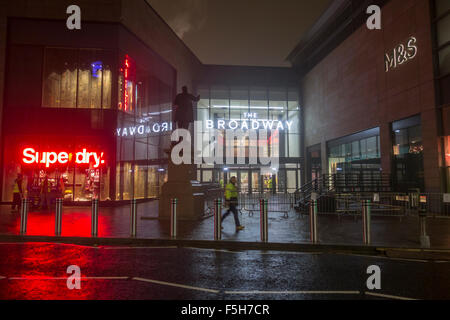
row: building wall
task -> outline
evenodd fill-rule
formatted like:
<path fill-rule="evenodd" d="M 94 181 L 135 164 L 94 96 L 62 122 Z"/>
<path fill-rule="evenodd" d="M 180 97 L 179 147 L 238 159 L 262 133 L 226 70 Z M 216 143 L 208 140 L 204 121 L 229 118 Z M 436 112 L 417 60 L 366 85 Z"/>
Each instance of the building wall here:
<path fill-rule="evenodd" d="M 181 87 L 186 84 L 191 90 L 194 85 L 194 80 L 200 72 L 200 69 L 202 65 L 200 61 L 184 43 L 176 35 L 172 30 L 156 12 L 149 6 L 145 0 L 122 0 L 122 8 L 120 22 L 126 26 L 129 30 L 135 34 L 176 69 L 178 78 L 177 83 L 178 91 L 181 91 Z"/>
<path fill-rule="evenodd" d="M 149 6 L 145 0 L 79 0 L 75 2 L 80 8 L 82 21 L 109 22 L 120 22 L 140 39 L 145 44 L 162 57 L 177 70 L 177 86 L 179 89 L 183 85 L 193 86 L 193 79 L 199 71 L 201 63 L 198 59 L 178 37 L 155 11 Z M 67 7 L 75 3 L 71 0 L 48 0 L 44 1 L 28 0 L 0 0 L 0 116 L 3 109 L 3 101 L 7 32 L 7 17 L 18 17 L 44 19 L 54 19 L 61 20 L 61 28 L 66 28 L 66 20 L 68 16 L 66 12 Z"/>
<path fill-rule="evenodd" d="M 391 159 L 392 147 L 390 122 L 418 114 L 422 116 L 422 133 L 424 148 L 425 183 L 427 191 L 440 191 L 440 186 L 436 106 L 434 93 L 430 10 L 428 0 L 392 0 L 382 8 L 382 30 L 368 30 L 364 24 L 308 73 L 303 80 L 302 92 L 305 132 L 305 147 L 322 143 L 322 168 L 326 170 L 327 141 L 371 128 L 380 127 L 382 172 L 391 173 Z M 418 53 L 414 59 L 386 73 L 384 55 L 401 43 L 405 43 L 411 35 L 417 38 Z"/>
<path fill-rule="evenodd" d="M 126 50 L 139 48 L 135 53 L 142 57 L 144 45 L 149 48 L 164 61 L 170 64 L 173 69 L 167 78 L 178 80 L 167 85 L 180 87 L 186 84 L 193 87 L 193 80 L 201 66 L 200 62 L 184 43 L 177 36 L 155 11 L 143 0 L 80 0 L 75 3 L 81 7 L 82 30 L 68 31 L 66 27 L 67 14 L 66 9 L 75 2 L 68 0 L 48 0 L 44 1 L 26 0 L 0 0 L 0 117 L 4 117 L 4 97 L 8 33 L 11 27 L 9 18 L 29 18 L 29 35 L 25 29 L 21 34 L 21 39 L 26 39 L 26 43 L 41 43 L 45 37 L 40 36 L 36 28 L 30 27 L 37 22 L 46 25 L 55 25 L 60 29 L 53 38 L 53 31 L 48 31 L 52 36 L 50 41 L 45 43 L 57 46 L 63 42 L 67 46 L 79 46 L 82 42 L 84 47 L 96 47 L 115 48 L 124 46 Z M 120 23 L 128 30 L 126 31 L 121 29 L 113 34 L 104 31 L 105 36 L 100 35 L 97 39 L 89 32 L 88 22 L 93 22 L 101 29 L 107 29 L 108 24 L 102 23 Z M 155 72 L 162 72 L 167 70 L 159 64 L 145 60 L 156 68 Z M 127 31 L 132 32 L 138 39 L 130 39 L 127 35 Z M 66 33 L 71 33 L 68 37 L 60 36 Z M 173 98 L 169 97 L 169 105 Z M 4 119 L 0 118 L 0 126 Z M 175 89 L 171 94 L 175 96 Z M 0 132 L 5 131 L 0 127 Z M 34 102 L 40 102 L 40 98 Z M 4 147 L 0 145 L 0 151 Z M 115 176 L 111 174 L 112 180 Z M 112 193 L 114 187 L 111 185 Z"/>

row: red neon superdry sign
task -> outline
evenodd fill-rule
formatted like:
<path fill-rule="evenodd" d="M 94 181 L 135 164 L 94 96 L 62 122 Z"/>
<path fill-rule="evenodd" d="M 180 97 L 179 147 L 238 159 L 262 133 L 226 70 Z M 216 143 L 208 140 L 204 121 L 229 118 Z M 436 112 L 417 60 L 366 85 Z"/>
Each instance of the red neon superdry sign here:
<path fill-rule="evenodd" d="M 37 151 L 33 148 L 25 148 L 23 151 L 23 163 L 30 165 L 37 164 L 45 164 L 45 167 L 50 167 L 50 165 L 59 164 L 67 164 L 73 162 L 73 161 L 78 164 L 92 164 L 95 169 L 106 162 L 103 158 L 104 152 L 99 153 L 97 152 L 88 152 L 87 149 L 83 149 L 82 151 L 74 153 L 66 152 L 58 152 L 47 151 L 41 152 Z"/>

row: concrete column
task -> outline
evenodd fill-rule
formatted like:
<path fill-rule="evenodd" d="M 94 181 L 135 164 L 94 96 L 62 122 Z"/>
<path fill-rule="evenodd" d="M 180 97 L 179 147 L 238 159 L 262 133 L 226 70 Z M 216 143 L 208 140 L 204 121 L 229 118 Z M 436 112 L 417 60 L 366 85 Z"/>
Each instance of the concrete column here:
<path fill-rule="evenodd" d="M 322 174 L 329 174 L 331 173 L 327 171 L 329 170 L 328 163 L 328 157 L 327 148 L 327 144 L 325 140 L 324 139 L 321 143 L 321 166 Z"/>
<path fill-rule="evenodd" d="M 392 136 L 391 127 L 389 122 L 383 122 L 380 126 L 380 142 L 381 162 L 381 166 L 383 174 L 390 174 L 392 171 Z"/>
<path fill-rule="evenodd" d="M 425 192 L 441 192 L 441 179 L 439 165 L 440 160 L 439 157 L 439 142 L 440 144 L 438 133 L 436 109 L 433 108 L 422 112 L 421 116 L 422 136 L 424 151 L 423 155 L 425 183 Z"/>

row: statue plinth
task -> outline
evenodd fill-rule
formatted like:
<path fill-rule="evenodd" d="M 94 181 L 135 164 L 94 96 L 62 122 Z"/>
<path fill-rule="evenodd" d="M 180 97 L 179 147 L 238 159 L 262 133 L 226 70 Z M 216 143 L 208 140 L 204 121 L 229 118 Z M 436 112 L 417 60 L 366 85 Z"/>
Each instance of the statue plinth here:
<path fill-rule="evenodd" d="M 170 154 L 169 154 L 168 177 L 168 181 L 163 185 L 159 203 L 159 217 L 162 219 L 170 219 L 170 207 L 171 199 L 178 198 L 177 207 L 177 219 L 184 220 L 196 220 L 203 215 L 205 199 L 200 183 L 196 179 L 196 164 L 185 164 L 175 165 L 171 160 Z"/>

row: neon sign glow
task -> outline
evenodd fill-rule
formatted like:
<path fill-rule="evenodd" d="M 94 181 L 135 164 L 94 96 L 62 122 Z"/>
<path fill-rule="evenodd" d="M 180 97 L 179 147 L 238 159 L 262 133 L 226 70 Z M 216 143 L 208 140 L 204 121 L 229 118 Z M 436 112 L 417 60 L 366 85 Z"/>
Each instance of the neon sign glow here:
<path fill-rule="evenodd" d="M 119 109 L 126 111 L 133 111 L 133 88 L 134 80 L 133 63 L 128 55 L 126 55 L 123 66 L 120 71 L 123 73 L 123 84 L 122 91 L 123 89 L 122 98 L 123 102 L 119 102 Z"/>
<path fill-rule="evenodd" d="M 39 164 L 45 164 L 45 167 L 49 168 L 51 165 L 58 164 L 67 164 L 73 161 L 77 164 L 93 164 L 93 168 L 98 168 L 100 165 L 105 163 L 105 160 L 103 158 L 104 152 L 99 153 L 95 152 L 87 152 L 87 149 L 84 149 L 80 152 L 73 153 L 67 152 L 59 152 L 47 151 L 41 152 L 37 151 L 33 148 L 25 148 L 23 151 L 23 163 L 28 165 Z"/>

